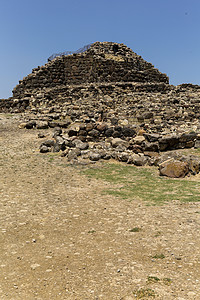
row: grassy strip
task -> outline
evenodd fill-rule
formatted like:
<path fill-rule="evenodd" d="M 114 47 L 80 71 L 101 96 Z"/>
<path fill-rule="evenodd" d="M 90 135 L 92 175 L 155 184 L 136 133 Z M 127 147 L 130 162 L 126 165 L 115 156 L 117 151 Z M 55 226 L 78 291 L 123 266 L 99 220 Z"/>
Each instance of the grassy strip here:
<path fill-rule="evenodd" d="M 121 164 L 112 163 L 108 163 L 99 168 L 92 168 L 84 170 L 83 173 L 88 176 L 107 181 L 113 184 L 113 188 L 105 190 L 105 192 L 112 195 L 126 199 L 130 200 L 139 199 L 152 202 L 152 204 L 162 204 L 168 201 L 177 200 L 185 202 L 195 202 L 200 201 L 200 182 L 190 181 L 186 179 L 171 179 L 164 177 L 159 177 L 156 173 L 155 168 L 138 167 L 125 165 Z"/>

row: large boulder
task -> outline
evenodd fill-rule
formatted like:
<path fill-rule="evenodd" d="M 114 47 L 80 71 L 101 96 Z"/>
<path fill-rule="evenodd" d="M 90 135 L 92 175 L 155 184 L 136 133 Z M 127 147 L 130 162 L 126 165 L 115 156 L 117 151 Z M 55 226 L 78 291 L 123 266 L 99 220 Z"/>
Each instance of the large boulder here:
<path fill-rule="evenodd" d="M 137 136 L 134 138 L 132 139 L 134 140 L 132 140 L 135 144 L 140 145 L 145 142 L 145 137 L 141 135 L 142 136 Z"/>
<path fill-rule="evenodd" d="M 30 120 L 32 121 L 27 122 L 25 126 L 26 128 L 27 129 L 31 129 L 36 126 L 36 121 L 34 120 Z"/>
<path fill-rule="evenodd" d="M 47 121 L 38 121 L 36 125 L 36 128 L 39 129 L 48 129 L 49 126 Z"/>
<path fill-rule="evenodd" d="M 159 150 L 161 151 L 165 151 L 173 149 L 177 149 L 178 147 L 179 141 L 179 137 L 176 135 L 168 135 L 161 137 L 159 140 Z"/>
<path fill-rule="evenodd" d="M 121 147 L 128 148 L 129 144 L 128 142 L 120 138 L 114 138 L 111 140 L 111 144 L 113 148 Z"/>
<path fill-rule="evenodd" d="M 159 147 L 158 142 L 151 142 L 153 143 L 149 142 L 145 142 L 143 147 L 144 151 L 157 152 L 159 151 Z"/>
<path fill-rule="evenodd" d="M 171 159 L 160 164 L 159 167 L 160 174 L 161 176 L 165 176 L 173 178 L 182 178 L 186 176 L 188 174 L 189 170 L 189 166 L 187 162 L 180 161 Z"/>
<path fill-rule="evenodd" d="M 92 161 L 97 161 L 101 159 L 101 155 L 97 152 L 91 151 L 89 154 L 89 159 Z"/>
<path fill-rule="evenodd" d="M 197 138 L 197 133 L 193 132 L 189 132 L 191 133 L 185 133 L 180 136 L 179 141 L 179 148 L 191 148 L 195 146 L 196 136 Z"/>
<path fill-rule="evenodd" d="M 200 158 L 196 156 L 190 155 L 188 156 L 182 156 L 180 159 L 180 160 L 188 163 L 189 168 L 189 172 L 193 175 L 195 175 L 199 173 L 200 169 Z"/>
<path fill-rule="evenodd" d="M 144 137 L 149 141 L 147 142 L 152 142 L 150 143 L 154 142 L 158 141 L 158 140 L 160 137 L 160 135 L 155 133 L 144 133 Z"/>
<path fill-rule="evenodd" d="M 75 145 L 75 147 L 80 149 L 81 150 L 87 150 L 89 148 L 89 144 L 87 142 L 83 142 L 79 139 L 74 139 L 73 142 Z"/>
<path fill-rule="evenodd" d="M 142 154 L 137 154 L 133 153 L 133 154 L 129 156 L 129 159 L 127 163 L 129 164 L 133 164 L 137 166 L 144 166 L 147 162 L 148 158 L 147 160 L 147 157 Z"/>

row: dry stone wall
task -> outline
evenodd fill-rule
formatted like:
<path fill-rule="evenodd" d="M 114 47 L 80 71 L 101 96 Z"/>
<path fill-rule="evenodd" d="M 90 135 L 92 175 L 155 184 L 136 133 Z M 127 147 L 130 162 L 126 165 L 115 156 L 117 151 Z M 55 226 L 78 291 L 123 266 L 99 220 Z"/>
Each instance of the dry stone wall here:
<path fill-rule="evenodd" d="M 84 53 L 58 57 L 48 63 L 44 66 L 33 69 L 32 73 L 19 82 L 13 91 L 13 98 L 21 98 L 31 94 L 33 90 L 45 90 L 43 89 L 64 85 L 78 85 L 90 83 L 115 82 L 161 82 L 168 83 L 169 81 L 168 77 L 160 72 L 151 64 L 145 61 L 131 50 L 123 44 L 107 43 L 102 43 L 96 42 L 86 51 Z"/>
<path fill-rule="evenodd" d="M 185 127 L 198 128 L 200 117 L 200 87 L 192 85 L 181 85 L 176 87 L 163 83 L 121 83 L 105 83 L 80 85 L 62 86 L 46 89 L 43 91 L 33 90 L 31 95 L 20 99 L 12 99 L 0 102 L 0 110 L 10 112 L 21 112 L 28 111 L 32 113 L 45 115 L 50 114 L 57 114 L 61 117 L 69 116 L 73 119 L 77 119 L 98 116 L 103 113 L 104 117 L 108 120 L 117 119 L 120 123 L 124 120 L 130 124 L 149 124 L 154 131 L 163 130 L 168 127 L 172 131 L 178 127 L 180 128 Z"/>
<path fill-rule="evenodd" d="M 200 148 L 200 85 L 183 84 L 176 87 L 169 84 L 167 75 L 161 73 L 149 63 L 145 61 L 131 50 L 122 44 L 96 42 L 88 50 L 83 53 L 66 56 L 58 57 L 49 62 L 44 66 L 34 69 L 32 73 L 22 80 L 13 91 L 13 97 L 6 100 L 0 100 L 0 112 L 21 113 L 25 121 L 20 125 L 22 128 L 43 130 L 42 129 L 54 128 L 53 140 L 44 140 L 41 145 L 40 152 L 44 153 L 49 151 L 60 152 L 62 156 L 66 156 L 68 161 L 82 163 L 88 160 L 94 162 L 100 159 L 108 159 L 112 158 L 135 165 L 159 165 L 161 175 L 172 176 L 178 176 L 175 171 L 179 165 L 184 168 L 179 176 L 182 177 L 188 174 L 197 174 L 200 169 L 200 158 L 179 156 L 175 151 L 187 148 Z M 39 138 L 45 138 L 45 133 L 40 133 Z M 164 163 L 170 159 L 169 165 Z"/>

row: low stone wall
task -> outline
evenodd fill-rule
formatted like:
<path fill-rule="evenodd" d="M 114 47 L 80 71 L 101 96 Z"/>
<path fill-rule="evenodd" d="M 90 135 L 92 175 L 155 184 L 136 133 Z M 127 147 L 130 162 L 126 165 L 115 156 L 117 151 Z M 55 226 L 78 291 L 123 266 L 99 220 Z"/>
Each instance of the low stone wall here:
<path fill-rule="evenodd" d="M 11 99 L 7 101 L 0 101 L 0 112 L 26 112 L 44 115 L 55 115 L 62 119 L 69 116 L 73 119 L 78 119 L 93 118 L 98 119 L 100 115 L 106 120 L 114 122 L 124 122 L 128 124 L 145 124 L 151 127 L 155 132 L 159 132 L 169 128 L 171 131 L 187 127 L 193 130 L 197 130 L 200 125 L 200 87 L 191 85 L 181 85 L 177 87 L 162 83 L 121 83 L 106 83 L 65 86 L 61 86 L 49 89 L 45 89 L 42 93 L 36 89 L 32 92 L 31 96 L 26 95 L 23 99 Z"/>
<path fill-rule="evenodd" d="M 25 93 L 23 98 L 16 98 L 4 99 L 0 100 L 0 111 L 21 112 L 27 110 L 36 109 L 42 107 L 51 109 L 54 104 L 60 105 L 60 107 L 72 103 L 79 106 L 81 109 L 82 101 L 83 99 L 87 99 L 89 103 L 92 102 L 98 106 L 101 104 L 101 98 L 105 98 L 105 100 L 107 96 L 113 97 L 114 93 L 118 99 L 119 95 L 121 98 L 125 97 L 129 93 L 146 93 L 150 92 L 155 93 L 161 92 L 161 93 L 169 91 L 171 88 L 168 84 L 160 83 L 142 83 L 140 84 L 132 82 L 123 83 L 123 82 L 113 82 L 109 83 L 97 83 L 77 85 L 63 85 L 52 88 L 48 88 L 41 91 L 36 88 L 31 91 L 31 93 L 27 92 Z M 115 103 L 115 99 L 112 99 L 113 104 Z M 84 101 L 86 106 L 87 105 L 87 101 Z"/>
<path fill-rule="evenodd" d="M 29 104 L 29 99 L 15 99 L 17 100 L 9 99 L 0 99 L 0 113 L 14 113 L 12 112 L 18 113 L 23 112 L 28 108 Z"/>
<path fill-rule="evenodd" d="M 151 165 L 159 166 L 160 174 L 171 177 L 183 177 L 189 174 L 195 174 L 199 173 L 200 167 L 200 157 L 192 155 L 184 155 L 176 151 L 179 149 L 196 148 L 200 147 L 200 133 L 190 132 L 189 133 L 157 134 L 151 132 L 150 128 L 145 130 L 135 126 L 124 126 L 114 125 L 104 122 L 96 122 L 88 120 L 84 122 L 72 122 L 69 118 L 68 121 L 51 120 L 47 121 L 31 120 L 20 125 L 20 127 L 30 129 L 34 128 L 41 129 L 53 128 L 53 138 L 44 140 L 46 132 L 38 133 L 38 137 L 43 139 L 40 148 L 40 153 L 55 152 L 60 152 L 61 156 L 65 156 L 69 162 L 85 164 L 96 161 L 113 159 L 130 164 L 138 166 Z"/>

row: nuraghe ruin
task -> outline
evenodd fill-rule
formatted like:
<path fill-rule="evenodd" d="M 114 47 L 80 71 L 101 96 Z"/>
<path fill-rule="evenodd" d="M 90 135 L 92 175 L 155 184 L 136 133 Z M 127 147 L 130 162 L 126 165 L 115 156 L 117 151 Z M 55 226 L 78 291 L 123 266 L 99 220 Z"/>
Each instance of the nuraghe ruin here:
<path fill-rule="evenodd" d="M 86 158 L 93 160 L 114 158 L 122 161 L 139 165 L 150 164 L 158 164 L 162 162 L 158 154 L 164 151 L 195 147 L 200 148 L 200 85 L 184 84 L 177 86 L 170 85 L 168 76 L 160 72 L 125 45 L 109 42 L 95 42 L 83 52 L 56 57 L 43 66 L 33 69 L 32 73 L 19 82 L 13 91 L 13 97 L 0 101 L 0 112 L 23 113 L 27 121 L 25 128 L 38 128 L 55 127 L 65 128 L 65 137 L 61 132 L 54 136 L 54 141 L 48 145 L 44 142 L 41 147 L 41 152 L 56 151 L 62 151 L 69 159 L 74 161 Z M 187 160 L 187 169 L 184 174 L 191 173 L 196 174 L 199 170 L 199 161 L 195 158 L 179 158 L 176 154 L 172 159 Z"/>

